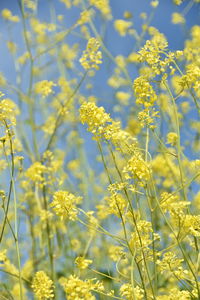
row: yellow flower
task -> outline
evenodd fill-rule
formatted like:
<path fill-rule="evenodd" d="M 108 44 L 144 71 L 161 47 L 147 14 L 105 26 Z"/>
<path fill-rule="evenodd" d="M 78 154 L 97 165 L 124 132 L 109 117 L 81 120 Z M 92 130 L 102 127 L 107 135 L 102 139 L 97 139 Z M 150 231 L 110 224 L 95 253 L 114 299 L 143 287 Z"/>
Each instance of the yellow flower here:
<path fill-rule="evenodd" d="M 98 9 L 99 10 L 100 10 L 103 15 L 104 16 L 108 19 L 111 19 L 112 18 L 111 9 L 109 4 L 109 0 L 89 0 L 90 5 L 92 5 Z"/>
<path fill-rule="evenodd" d="M 149 82 L 145 76 L 141 76 L 137 78 L 134 81 L 133 87 L 136 99 L 136 103 L 144 105 L 146 108 L 154 105 L 154 103 L 157 99 L 157 96 L 155 92 Z"/>
<path fill-rule="evenodd" d="M 125 36 L 127 33 L 128 29 L 132 26 L 132 22 L 127 21 L 120 19 L 116 20 L 115 19 L 114 26 L 116 30 L 121 36 Z"/>
<path fill-rule="evenodd" d="M 97 39 L 93 38 L 90 38 L 87 44 L 86 50 L 83 51 L 83 54 L 79 61 L 83 67 L 83 68 L 87 70 L 92 69 L 99 69 L 99 67 L 98 65 L 102 63 L 102 55 L 101 51 L 99 51 L 100 44 Z"/>
<path fill-rule="evenodd" d="M 40 162 L 36 162 L 34 163 L 27 169 L 25 174 L 27 178 L 28 177 L 31 180 L 36 183 L 44 183 L 45 180 L 43 174 L 47 172 L 47 170 L 46 166 L 42 165 L 42 163 Z"/>
<path fill-rule="evenodd" d="M 175 5 L 179 5 L 182 4 L 183 0 L 173 0 L 173 1 Z"/>
<path fill-rule="evenodd" d="M 80 203 L 82 200 L 82 198 L 81 197 L 77 197 L 71 193 L 70 193 L 67 191 L 56 191 L 53 196 L 53 200 L 51 204 L 49 205 L 52 207 L 56 214 L 57 215 L 61 217 L 61 219 L 66 218 L 66 217 L 70 219 L 68 220 L 76 220 L 77 218 L 78 211 L 76 205 Z"/>
<path fill-rule="evenodd" d="M 67 278 L 60 278 L 60 280 L 59 281 L 62 286 L 63 287 L 66 294 L 68 300 L 73 300 L 77 299 L 86 300 L 90 299 L 91 300 L 95 300 L 95 298 L 91 293 L 92 290 L 94 289 L 95 285 L 92 280 L 86 280 L 84 281 L 80 279 L 76 276 L 75 275 L 71 275 Z"/>
<path fill-rule="evenodd" d="M 154 8 L 155 8 L 159 5 L 159 1 L 158 0 L 155 0 L 151 1 L 150 5 Z"/>
<path fill-rule="evenodd" d="M 82 124 L 83 124 L 87 123 L 88 127 L 88 130 L 94 134 L 99 134 L 103 133 L 104 128 L 106 124 L 111 122 L 112 120 L 109 114 L 106 113 L 103 107 L 97 107 L 95 103 L 89 102 L 85 102 L 81 105 L 80 110 L 80 119 Z"/>
<path fill-rule="evenodd" d="M 164 254 L 162 260 L 157 260 L 158 269 L 160 270 L 161 274 L 173 274 L 177 277 L 181 279 L 185 277 L 188 273 L 188 271 L 183 269 L 182 264 L 184 260 L 185 259 L 179 258 L 173 253 L 169 251 Z"/>
<path fill-rule="evenodd" d="M 0 267 L 1 265 L 1 264 L 5 263 L 7 261 L 7 257 L 6 253 L 7 255 L 7 250 L 6 249 L 0 252 Z"/>
<path fill-rule="evenodd" d="M 87 268 L 91 263 L 92 265 L 92 260 L 86 259 L 83 257 L 77 257 L 75 260 L 75 264 L 76 264 L 78 268 L 82 270 Z"/>
<path fill-rule="evenodd" d="M 15 54 L 17 50 L 17 46 L 14 42 L 10 41 L 8 41 L 7 44 L 7 46 L 11 54 Z"/>
<path fill-rule="evenodd" d="M 167 143 L 173 145 L 171 146 L 175 146 L 177 144 L 178 136 L 175 132 L 169 132 L 167 135 Z"/>
<path fill-rule="evenodd" d="M 140 300 L 144 299 L 144 290 L 138 286 L 134 287 L 133 288 L 132 284 L 127 283 L 123 284 L 120 288 L 120 295 L 124 297 L 126 297 L 124 298 L 128 300 L 137 299 L 135 300 Z"/>
<path fill-rule="evenodd" d="M 48 96 L 48 95 L 53 93 L 52 87 L 56 85 L 54 83 L 53 81 L 43 80 L 44 81 L 37 82 L 35 85 L 35 89 L 34 89 L 36 94 L 39 94 L 43 96 L 41 97 L 44 97 Z"/>
<path fill-rule="evenodd" d="M 77 22 L 78 25 L 82 25 L 88 23 L 90 20 L 93 14 L 93 11 L 89 10 L 85 10 L 83 11 L 82 11 L 79 18 Z"/>
<path fill-rule="evenodd" d="M 136 153 L 136 154 L 132 156 L 129 160 L 127 164 L 123 170 L 127 179 L 134 178 L 139 180 L 140 181 L 148 181 L 150 178 L 151 174 L 151 170 L 148 165 L 143 159 L 140 153 Z"/>
<path fill-rule="evenodd" d="M 54 297 L 53 290 L 54 289 L 53 285 L 53 281 L 48 277 L 44 271 L 38 271 L 35 275 L 33 279 L 32 286 L 31 286 L 37 299 L 40 300 L 47 300 Z"/>
<path fill-rule="evenodd" d="M 110 245 L 108 250 L 109 256 L 114 262 L 120 261 L 119 260 L 124 254 L 124 248 L 120 246 L 112 245 Z"/>
<path fill-rule="evenodd" d="M 16 104 L 10 99 L 8 98 L 6 98 L 0 101 L 0 123 L 2 123 L 5 127 L 5 121 L 9 123 L 11 125 L 16 125 L 16 116 L 19 112 L 19 111 Z M 1 94 L 0 97 L 2 96 Z"/>
<path fill-rule="evenodd" d="M 181 14 L 177 13 L 173 13 L 172 16 L 172 23 L 175 24 L 184 24 L 185 23 L 185 19 Z"/>
<path fill-rule="evenodd" d="M 116 93 L 116 97 L 119 102 L 123 105 L 127 105 L 129 104 L 129 100 L 131 96 L 129 93 L 121 91 L 119 91 Z"/>
<path fill-rule="evenodd" d="M 13 14 L 12 13 L 9 9 L 3 9 L 1 12 L 2 17 L 6 20 L 13 22 L 19 22 L 20 20 L 18 16 L 11 15 Z"/>

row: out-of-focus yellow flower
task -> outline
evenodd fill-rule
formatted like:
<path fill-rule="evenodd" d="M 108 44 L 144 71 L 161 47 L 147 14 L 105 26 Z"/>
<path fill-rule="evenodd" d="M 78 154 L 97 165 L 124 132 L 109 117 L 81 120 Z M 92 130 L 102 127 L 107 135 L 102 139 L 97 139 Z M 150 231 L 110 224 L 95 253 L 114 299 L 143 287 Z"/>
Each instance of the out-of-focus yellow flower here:
<path fill-rule="evenodd" d="M 175 24 L 184 24 L 185 22 L 185 18 L 179 13 L 173 13 L 172 16 L 172 23 Z"/>
<path fill-rule="evenodd" d="M 36 94 L 39 94 L 43 96 L 41 97 L 45 97 L 53 93 L 52 87 L 56 85 L 53 81 L 43 80 L 39 82 L 38 81 L 35 85 L 35 88 L 34 89 Z"/>
<path fill-rule="evenodd" d="M 86 259 L 83 257 L 77 257 L 75 260 L 75 264 L 76 264 L 78 268 L 82 270 L 87 268 L 91 263 L 92 265 L 92 260 Z"/>
<path fill-rule="evenodd" d="M 175 132 L 171 132 L 167 134 L 167 143 L 173 145 L 171 146 L 175 146 L 177 142 L 178 138 L 178 136 Z"/>
<path fill-rule="evenodd" d="M 101 11 L 102 15 L 108 19 L 111 19 L 112 17 L 111 10 L 109 2 L 109 0 L 89 0 L 90 5 L 92 5 L 97 8 L 97 9 Z"/>
<path fill-rule="evenodd" d="M 159 5 L 159 1 L 157 0 L 153 0 L 155 1 L 151 1 L 150 5 L 154 8 L 155 8 Z"/>
<path fill-rule="evenodd" d="M 173 0 L 173 1 L 175 5 L 179 5 L 182 4 L 183 0 Z"/>
<path fill-rule="evenodd" d="M 116 97 L 119 102 L 123 105 L 128 105 L 129 100 L 131 96 L 129 93 L 121 91 L 119 91 L 116 93 Z"/>
<path fill-rule="evenodd" d="M 3 9 L 1 12 L 1 14 L 4 19 L 15 23 L 20 21 L 19 17 L 11 14 L 13 13 L 8 9 Z"/>
<path fill-rule="evenodd" d="M 121 36 L 125 36 L 127 34 L 128 30 L 132 25 L 132 22 L 127 21 L 120 19 L 116 20 L 115 19 L 114 26 L 116 30 Z"/>
<path fill-rule="evenodd" d="M 82 11 L 79 18 L 77 22 L 78 25 L 82 25 L 88 23 L 90 20 L 93 14 L 93 11 L 91 10 L 85 10 L 83 11 Z"/>

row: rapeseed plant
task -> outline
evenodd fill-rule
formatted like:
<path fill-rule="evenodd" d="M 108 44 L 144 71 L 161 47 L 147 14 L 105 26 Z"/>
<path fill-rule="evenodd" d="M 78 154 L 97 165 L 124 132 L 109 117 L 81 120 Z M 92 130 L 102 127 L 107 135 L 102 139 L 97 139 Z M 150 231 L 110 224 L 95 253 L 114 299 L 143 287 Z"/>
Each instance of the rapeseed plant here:
<path fill-rule="evenodd" d="M 0 16 L 7 33 L 2 40 L 2 46 L 12 59 L 8 59 L 8 72 L 0 70 L 0 171 L 1 175 L 0 188 L 0 299 L 30 300 L 35 299 L 103 300 L 109 299 L 132 300 L 186 300 L 200 299 L 200 239 L 200 160 L 198 155 L 200 148 L 200 124 L 199 120 L 200 106 L 200 26 L 188 18 L 199 9 L 200 0 L 172 0 L 167 27 L 182 30 L 182 47 L 173 46 L 170 37 L 154 20 L 165 5 L 157 0 L 144 2 L 147 10 L 134 14 L 141 5 L 129 0 L 120 13 L 116 10 L 120 3 L 107 0 L 64 0 L 54 1 L 18 0 L 18 10 L 3 7 Z"/>

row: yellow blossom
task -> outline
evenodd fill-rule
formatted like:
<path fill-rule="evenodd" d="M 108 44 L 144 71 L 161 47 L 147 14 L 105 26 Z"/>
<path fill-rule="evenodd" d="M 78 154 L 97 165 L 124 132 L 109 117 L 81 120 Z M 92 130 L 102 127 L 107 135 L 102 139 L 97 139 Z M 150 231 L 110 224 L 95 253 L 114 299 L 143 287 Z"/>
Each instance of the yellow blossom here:
<path fill-rule="evenodd" d="M 92 260 L 86 259 L 83 257 L 77 257 L 75 260 L 75 264 L 76 264 L 78 268 L 82 270 L 87 268 L 92 262 Z"/>
<path fill-rule="evenodd" d="M 174 132 L 169 132 L 167 135 L 167 143 L 173 145 L 171 146 L 175 146 L 177 143 L 178 139 L 178 135 Z"/>
<path fill-rule="evenodd" d="M 177 13 L 173 13 L 172 16 L 172 23 L 175 24 L 184 24 L 185 23 L 185 19 L 181 14 Z"/>
<path fill-rule="evenodd" d="M 179 5 L 182 4 L 183 0 L 173 0 L 173 1 L 175 5 Z"/>
<path fill-rule="evenodd" d="M 78 25 L 82 25 L 89 22 L 93 14 L 93 11 L 89 10 L 86 10 L 82 11 L 79 18 L 77 22 Z"/>
<path fill-rule="evenodd" d="M 32 286 L 31 286 L 37 299 L 40 300 L 47 300 L 54 297 L 53 290 L 54 290 L 53 281 L 48 277 L 44 271 L 38 271 L 34 276 L 32 283 Z"/>
<path fill-rule="evenodd" d="M 70 193 L 67 191 L 62 191 L 62 190 L 54 193 L 52 203 L 49 205 L 52 207 L 56 214 L 57 215 L 61 217 L 61 219 L 65 218 L 69 218 L 69 220 L 76 220 L 77 218 L 78 211 L 76 205 L 80 203 L 82 199 L 81 197 L 77 197 L 71 193 Z"/>
<path fill-rule="evenodd" d="M 102 55 L 101 51 L 99 51 L 100 44 L 97 39 L 93 38 L 90 38 L 87 44 L 86 50 L 82 52 L 84 53 L 83 54 L 79 61 L 83 67 L 84 69 L 88 70 L 93 68 L 98 70 L 99 68 L 99 66 L 98 65 L 102 63 Z"/>
<path fill-rule="evenodd" d="M 139 180 L 140 181 L 148 181 L 150 178 L 151 174 L 151 170 L 147 163 L 144 161 L 140 153 L 137 153 L 130 158 L 126 166 L 124 167 L 123 172 L 124 172 L 127 179 L 134 178 Z"/>
<path fill-rule="evenodd" d="M 25 175 L 34 182 L 37 183 L 44 183 L 45 179 L 44 177 L 44 173 L 48 172 L 47 171 L 46 165 L 45 167 L 41 162 L 36 162 L 32 164 L 26 171 Z"/>
<path fill-rule="evenodd" d="M 91 300 L 95 300 L 95 298 L 92 294 L 91 292 L 93 289 L 94 285 L 92 281 L 93 280 L 86 280 L 84 281 L 80 279 L 76 276 L 75 275 L 71 275 L 67 278 L 60 278 L 60 280 L 59 281 L 63 288 L 67 296 L 67 299 L 70 300 L 79 299 L 86 300 L 90 299 Z"/>
<path fill-rule="evenodd" d="M 111 19 L 112 18 L 110 5 L 109 4 L 109 0 L 89 0 L 90 5 L 92 5 L 98 9 L 99 10 L 100 10 L 103 15 L 104 16 L 109 19 Z"/>
<path fill-rule="evenodd" d="M 188 271 L 183 269 L 182 264 L 184 260 L 185 259 L 179 258 L 173 253 L 169 251 L 164 254 L 162 260 L 157 260 L 157 262 L 156 262 L 161 273 L 164 273 L 165 275 L 170 274 L 170 275 L 173 274 L 177 277 L 182 279 L 183 278 L 188 275 Z"/>
<path fill-rule="evenodd" d="M 134 287 L 130 284 L 128 283 L 123 284 L 120 288 L 120 295 L 124 297 L 126 298 L 124 299 L 130 300 L 134 300 L 132 299 L 138 300 L 142 300 L 144 297 L 144 290 L 138 286 Z"/>
<path fill-rule="evenodd" d="M 42 97 L 46 97 L 51 94 L 53 93 L 52 87 L 56 85 L 55 84 L 53 81 L 43 80 L 44 81 L 40 81 L 35 84 L 35 88 L 34 89 L 36 94 L 42 95 Z"/>
<path fill-rule="evenodd" d="M 159 1 L 157 0 L 152 0 L 154 1 L 150 1 L 152 2 L 150 3 L 153 8 L 155 8 L 159 5 Z"/>
<path fill-rule="evenodd" d="M 0 100 L 0 123 L 4 125 L 2 126 L 5 126 L 5 122 L 7 122 L 12 125 L 16 125 L 16 116 L 19 112 L 19 111 L 16 105 L 11 99 L 7 98 Z"/>
<path fill-rule="evenodd" d="M 19 17 L 17 16 L 12 15 L 12 12 L 8 9 L 3 9 L 1 12 L 2 17 L 6 20 L 8 20 L 12 22 L 16 22 L 15 23 L 20 21 Z"/>
<path fill-rule="evenodd" d="M 138 104 L 142 104 L 146 107 L 148 107 L 153 106 L 155 101 L 157 100 L 157 96 L 155 92 L 149 82 L 144 76 L 141 76 L 134 80 L 134 82 L 133 87 L 136 99 L 136 103 Z"/>
<path fill-rule="evenodd" d="M 132 22 L 127 21 L 120 19 L 119 20 L 115 20 L 114 25 L 114 26 L 117 31 L 121 36 L 125 36 L 127 33 L 128 29 L 132 26 Z"/>

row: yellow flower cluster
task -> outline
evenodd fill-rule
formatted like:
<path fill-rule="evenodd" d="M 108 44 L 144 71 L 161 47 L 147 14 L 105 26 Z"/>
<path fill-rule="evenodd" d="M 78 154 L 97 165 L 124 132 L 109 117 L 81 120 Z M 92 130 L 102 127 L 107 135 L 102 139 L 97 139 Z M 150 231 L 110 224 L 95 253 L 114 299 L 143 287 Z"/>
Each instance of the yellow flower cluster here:
<path fill-rule="evenodd" d="M 81 257 L 77 257 L 75 260 L 75 264 L 76 264 L 78 268 L 82 270 L 87 268 L 91 263 L 92 265 L 92 260 L 86 259 L 85 258 L 80 256 Z"/>
<path fill-rule="evenodd" d="M 106 113 L 104 108 L 96 106 L 96 104 L 92 102 L 84 102 L 81 106 L 79 111 L 80 113 L 80 120 L 82 124 L 88 124 L 88 131 L 94 134 L 94 139 L 96 140 L 101 139 L 110 140 L 116 148 L 120 151 L 127 152 L 131 152 L 135 148 L 137 144 L 137 140 L 133 137 L 126 131 L 121 129 L 119 122 L 113 120 L 108 113 Z"/>
<path fill-rule="evenodd" d="M 7 125 L 16 125 L 16 116 L 19 112 L 19 111 L 16 105 L 13 101 L 8 98 L 7 98 L 0 100 L 0 123 L 4 126 L 5 126 L 5 122 L 7 122 Z M 4 96 L 2 95 L 4 94 L 0 94 L 0 97 Z"/>
<path fill-rule="evenodd" d="M 44 173 L 48 172 L 47 171 L 46 166 L 45 166 L 40 162 L 34 162 L 26 171 L 25 176 L 37 184 L 41 184 L 44 183 L 45 180 Z"/>
<path fill-rule="evenodd" d="M 34 0 L 24 0 L 24 4 L 26 8 L 31 10 L 34 11 L 37 9 L 37 2 Z"/>
<path fill-rule="evenodd" d="M 132 25 L 132 22 L 127 21 L 120 19 L 116 20 L 115 19 L 114 26 L 116 30 L 121 36 L 125 36 L 127 34 L 128 30 Z"/>
<path fill-rule="evenodd" d="M 183 0 L 173 0 L 173 1 L 175 5 L 179 5 L 182 4 Z"/>
<path fill-rule="evenodd" d="M 93 14 L 94 13 L 90 10 L 85 10 L 83 11 L 82 11 L 79 18 L 77 22 L 77 25 L 81 25 L 85 24 L 89 22 Z"/>
<path fill-rule="evenodd" d="M 150 250 L 148 247 L 152 242 L 151 235 L 153 231 L 152 226 L 153 225 L 149 222 L 144 220 L 140 220 L 138 221 L 137 222 L 137 230 L 136 230 L 131 234 L 130 245 L 134 250 L 141 258 L 141 251 L 145 251 Z"/>
<path fill-rule="evenodd" d="M 53 281 L 48 277 L 44 271 L 38 271 L 34 276 L 32 283 L 32 288 L 37 299 L 40 300 L 47 300 L 51 298 L 54 298 L 54 294 L 53 289 L 54 291 Z"/>
<path fill-rule="evenodd" d="M 200 215 L 194 215 L 196 216 L 190 215 L 181 215 L 183 216 L 179 216 L 180 224 L 182 233 L 186 235 L 187 234 L 191 235 L 195 237 L 200 237 Z"/>
<path fill-rule="evenodd" d="M 117 99 L 120 103 L 120 104 L 124 105 L 128 105 L 128 102 L 131 96 L 129 93 L 121 91 L 119 91 L 116 93 L 116 97 Z"/>
<path fill-rule="evenodd" d="M 20 21 L 19 17 L 11 14 L 13 13 L 8 9 L 3 9 L 1 12 L 1 14 L 4 19 L 15 23 Z"/>
<path fill-rule="evenodd" d="M 76 205 L 81 203 L 82 199 L 81 197 L 78 197 L 67 191 L 62 191 L 62 190 L 54 193 L 52 203 L 49 205 L 52 207 L 56 214 L 57 215 L 61 217 L 61 219 L 66 218 L 73 221 L 77 219 L 78 210 L 77 209 Z"/>
<path fill-rule="evenodd" d="M 98 9 L 100 12 L 101 10 L 102 15 L 107 18 L 110 19 L 112 18 L 111 9 L 109 4 L 109 0 L 89 0 L 90 5 L 92 5 Z"/>
<path fill-rule="evenodd" d="M 123 284 L 120 288 L 120 294 L 122 297 L 126 297 L 124 298 L 128 300 L 133 300 L 133 299 L 137 300 L 141 300 L 144 299 L 144 290 L 138 286 L 134 287 L 131 284 L 127 283 L 125 284 Z"/>
<path fill-rule="evenodd" d="M 42 95 L 42 97 L 46 97 L 51 94 L 53 93 L 52 87 L 56 85 L 55 84 L 53 81 L 44 80 L 37 82 L 35 85 L 35 86 L 34 90 L 36 94 Z"/>
<path fill-rule="evenodd" d="M 0 265 L 1 265 L 6 262 L 7 258 L 7 254 L 6 256 L 7 252 L 7 250 L 4 250 L 0 252 Z"/>
<path fill-rule="evenodd" d="M 112 120 L 109 114 L 106 113 L 103 107 L 97 107 L 95 103 L 91 102 L 84 102 L 81 106 L 79 111 L 80 113 L 80 120 L 82 124 L 85 124 L 85 122 L 88 126 L 88 130 L 96 136 L 97 135 L 101 135 L 105 132 L 105 128 L 107 125 L 107 123 L 111 123 L 113 121 Z"/>
<path fill-rule="evenodd" d="M 94 281 L 92 280 L 86 280 L 84 281 L 74 275 L 71 275 L 67 278 L 60 278 L 60 280 L 59 281 L 63 288 L 67 296 L 67 299 L 72 300 L 76 299 L 89 300 L 87 299 L 95 300 L 95 296 L 93 296 L 91 292 L 96 289 L 101 288 L 100 284 L 92 282 Z"/>
<path fill-rule="evenodd" d="M 167 71 L 168 67 L 169 67 L 172 73 L 175 70 L 171 65 L 174 61 L 175 58 L 179 58 L 183 53 L 182 51 L 176 51 L 175 53 L 170 51 L 167 51 L 168 45 L 168 43 L 164 35 L 159 32 L 158 30 L 153 27 L 149 29 L 149 34 L 153 36 L 151 40 L 147 40 L 143 48 L 138 52 L 139 56 L 138 60 L 140 61 L 138 62 L 146 62 L 149 66 L 151 68 L 152 74 L 151 72 L 151 77 L 162 74 Z M 166 72 L 164 76 L 167 76 Z"/>
<path fill-rule="evenodd" d="M 188 63 L 193 63 L 198 66 L 200 66 L 200 57 L 199 59 L 200 53 L 200 43 L 199 38 L 200 30 L 200 26 L 196 25 L 192 27 L 190 32 L 191 38 L 192 39 L 186 40 L 185 45 L 184 52 L 184 56 L 185 56 Z"/>
<path fill-rule="evenodd" d="M 105 197 L 105 200 L 108 205 L 107 210 L 107 211 L 109 214 L 113 214 L 119 217 L 120 217 L 120 215 L 125 213 L 125 209 L 127 208 L 127 200 L 120 194 L 111 194 L 111 196 L 109 197 Z"/>
<path fill-rule="evenodd" d="M 0 208 L 0 241 L 1 245 L 0 258 L 1 279 L 0 298 L 20 300 L 34 299 L 43 300 L 53 299 L 86 300 L 104 299 L 149 300 L 183 300 L 200 299 L 200 254 L 200 192 L 197 187 L 200 182 L 200 160 L 198 156 L 200 148 L 200 122 L 198 116 L 200 89 L 200 26 L 196 25 L 191 28 L 189 37 L 183 43 L 183 51 L 170 51 L 166 37 L 150 24 L 157 7 L 160 13 L 164 1 L 150 0 L 146 11 L 139 14 L 140 21 L 135 20 L 134 10 L 119 1 L 99 0 L 59 0 L 68 10 L 59 15 L 49 0 L 49 12 L 44 21 L 38 18 L 41 14 L 38 0 L 22 0 L 21 20 L 6 8 L 0 12 L 9 38 L 3 38 L 5 48 L 13 58 L 8 61 L 8 70 L 15 70 L 16 82 L 0 73 L 0 87 L 17 101 L 18 106 L 0 93 L 0 169 L 1 173 Z M 178 13 L 174 10 L 167 20 L 174 29 L 180 31 L 174 24 L 190 25 L 188 18 L 200 4 L 200 0 L 177 0 L 171 0 L 177 5 L 183 4 Z M 110 3 L 115 6 L 118 1 L 123 7 L 123 12 L 110 22 L 112 15 Z M 19 29 L 22 33 L 26 49 L 22 50 L 14 32 Z M 103 72 L 99 72 L 99 77 L 93 78 L 103 61 L 103 51 L 107 56 Z M 115 37 L 109 35 L 114 30 L 120 41 L 114 50 Z M 88 135 L 97 141 L 97 146 L 88 142 Z M 84 140 L 83 123 L 89 132 Z M 17 119 L 18 107 L 22 110 L 21 117 Z M 27 226 L 19 226 L 18 220 Z M 80 49 L 85 50 L 79 57 Z M 127 0 L 131 4 L 138 1 Z M 124 45 L 118 45 L 123 39 Z M 53 74 L 52 80 L 47 74 Z"/>
<path fill-rule="evenodd" d="M 200 95 L 200 66 L 199 66 L 195 64 L 191 64 L 187 66 L 186 73 L 187 74 L 183 75 L 180 81 L 180 85 L 184 88 L 193 88 L 197 94 L 198 95 Z"/>
<path fill-rule="evenodd" d="M 173 13 L 172 16 L 172 23 L 175 24 L 184 24 L 185 23 L 185 19 L 181 14 L 177 13 Z"/>
<path fill-rule="evenodd" d="M 120 246 L 112 245 L 110 245 L 108 251 L 109 257 L 115 262 L 119 261 L 119 260 L 124 254 L 124 248 Z"/>
<path fill-rule="evenodd" d="M 153 8 L 155 8 L 159 5 L 159 1 L 157 0 L 152 0 L 154 1 L 150 1 L 152 2 L 150 3 Z"/>
<path fill-rule="evenodd" d="M 99 67 L 98 65 L 102 63 L 102 55 L 101 51 L 99 51 L 100 44 L 98 40 L 95 38 L 90 38 L 87 44 L 86 50 L 84 50 L 82 56 L 79 61 L 83 67 L 83 68 L 87 70 L 94 69 L 99 69 Z"/>
<path fill-rule="evenodd" d="M 173 145 L 171 146 L 175 146 L 177 143 L 178 137 L 176 133 L 174 132 L 169 132 L 167 135 L 167 143 Z"/>
<path fill-rule="evenodd" d="M 161 273 L 165 273 L 165 275 L 174 275 L 179 278 L 184 278 L 187 276 L 188 272 L 188 271 L 183 269 L 182 264 L 184 260 L 177 257 L 174 253 L 169 251 L 164 254 L 162 260 L 157 260 L 157 264 L 159 269 Z"/>
<path fill-rule="evenodd" d="M 161 195 L 161 207 L 165 213 L 166 212 L 169 211 L 171 215 L 171 216 L 176 217 L 180 222 L 180 217 L 183 216 L 183 219 L 185 215 L 184 212 L 185 209 L 189 207 L 187 206 L 190 205 L 190 202 L 186 201 L 180 201 L 178 196 L 176 195 L 170 194 L 172 193 L 163 192 Z"/>
<path fill-rule="evenodd" d="M 49 39 L 47 33 L 48 32 L 52 32 L 56 30 L 56 25 L 51 23 L 47 24 L 47 23 L 40 22 L 39 20 L 35 18 L 31 18 L 30 20 L 30 24 L 32 29 L 35 34 L 35 38 L 37 43 L 40 44 L 45 44 L 48 40 Z"/>
<path fill-rule="evenodd" d="M 123 170 L 124 175 L 125 173 L 125 178 L 128 179 L 133 179 L 131 178 L 137 179 L 142 185 L 142 181 L 144 183 L 150 180 L 151 176 L 151 170 L 149 165 L 145 162 L 140 153 L 135 153 L 129 160 Z"/>
<path fill-rule="evenodd" d="M 156 127 L 155 123 L 155 119 L 153 118 L 158 117 L 159 117 L 159 111 L 156 111 L 154 107 L 151 111 L 147 108 L 138 113 L 138 120 L 140 121 L 141 127 L 146 127 L 144 126 L 151 128 L 151 129 L 155 129 Z"/>
<path fill-rule="evenodd" d="M 170 300 L 168 299 L 173 300 L 191 300 L 191 295 L 189 291 L 183 290 L 178 290 L 177 288 L 173 288 L 169 290 L 168 294 L 162 294 L 162 295 L 157 297 L 157 300 Z"/>
<path fill-rule="evenodd" d="M 136 103 L 144 105 L 145 108 L 147 108 L 154 105 L 155 101 L 157 100 L 157 96 L 155 92 L 150 84 L 148 80 L 145 76 L 141 76 L 137 78 L 134 81 L 133 87 L 136 99 Z"/>
<path fill-rule="evenodd" d="M 30 56 L 29 52 L 26 52 L 24 53 L 20 56 L 19 56 L 17 60 L 20 65 L 24 65 L 28 60 L 30 57 Z"/>

